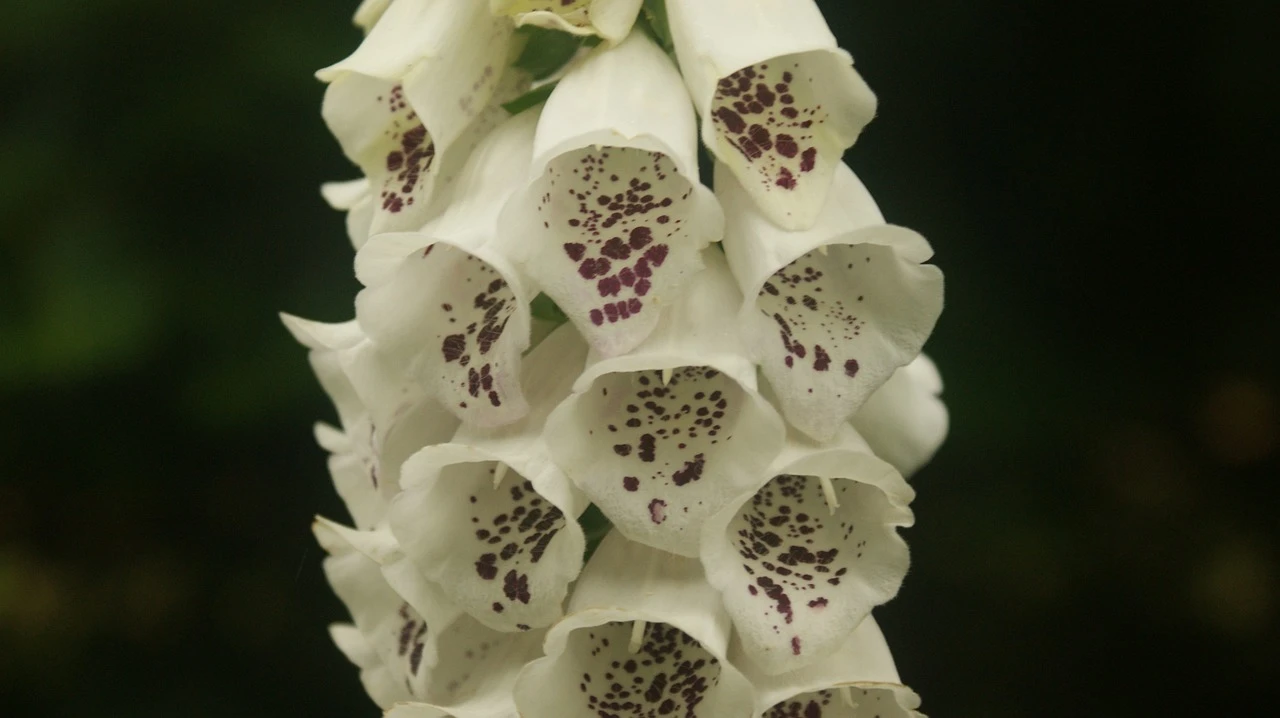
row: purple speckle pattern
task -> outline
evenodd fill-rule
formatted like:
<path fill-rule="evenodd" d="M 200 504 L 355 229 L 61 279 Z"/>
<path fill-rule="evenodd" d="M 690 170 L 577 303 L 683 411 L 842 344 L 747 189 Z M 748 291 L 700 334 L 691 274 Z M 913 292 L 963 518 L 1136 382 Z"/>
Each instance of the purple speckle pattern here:
<path fill-rule="evenodd" d="M 821 381 L 823 387 L 832 388 L 828 398 L 841 399 L 845 390 L 839 388 L 858 378 L 859 364 L 855 352 L 866 325 L 865 295 L 856 287 L 850 285 L 849 273 L 854 261 L 870 264 L 871 254 L 836 245 L 825 257 L 815 250 L 780 269 L 766 281 L 757 299 L 757 308 L 773 325 L 775 340 L 781 349 L 769 352 L 765 370 L 771 380 L 780 375 L 788 375 L 787 385 L 801 387 L 807 394 L 815 394 L 815 384 Z"/>
<path fill-rule="evenodd" d="M 738 175 L 741 182 L 755 181 L 774 191 L 792 192 L 821 161 L 835 161 L 831 158 L 820 158 L 815 135 L 827 118 L 827 111 L 813 99 L 814 92 L 800 62 L 780 59 L 743 68 L 718 81 L 709 117 L 724 147 L 721 151 L 730 153 L 729 164 L 748 167 L 748 176 Z"/>
<path fill-rule="evenodd" d="M 436 148 L 424 125 L 407 101 L 402 85 L 395 85 L 386 94 L 375 98 L 388 115 L 384 132 L 387 149 L 382 154 L 383 172 L 378 190 L 378 200 L 381 210 L 391 214 L 398 214 L 416 203 L 425 201 L 425 181 L 436 156 Z"/>
<path fill-rule="evenodd" d="M 730 524 L 729 531 L 742 564 L 744 585 L 742 590 L 760 603 L 760 610 L 772 623 L 773 632 L 788 639 L 791 652 L 799 656 L 804 650 L 803 642 L 793 627 L 798 612 L 806 611 L 816 613 L 826 610 L 831 599 L 830 593 L 858 563 L 867 542 L 855 536 L 855 526 L 840 509 L 832 516 L 825 501 L 819 478 L 780 474 L 754 495 L 739 511 Z M 834 486 L 838 496 L 847 495 L 842 480 Z"/>
<path fill-rule="evenodd" d="M 848 688 L 849 697 L 855 705 L 849 706 L 839 690 L 824 690 L 801 694 L 776 704 L 764 712 L 761 718 L 907 718 L 914 714 L 899 705 L 891 690 L 880 688 L 865 689 L 855 686 Z"/>
<path fill-rule="evenodd" d="M 701 714 L 698 707 L 718 684 L 721 670 L 719 662 L 697 641 L 677 628 L 661 623 L 649 623 L 640 650 L 634 655 L 628 651 L 631 623 L 610 623 L 575 631 L 570 637 L 568 654 L 576 657 L 581 669 L 578 688 L 590 715 L 600 718 L 695 718 Z"/>
<path fill-rule="evenodd" d="M 562 512 L 535 491 L 532 483 L 511 470 L 496 489 L 480 491 L 470 496 L 466 509 L 469 515 L 470 551 L 478 579 L 491 586 L 492 599 L 488 605 L 494 613 L 501 614 L 514 604 L 528 605 L 536 597 L 531 593 L 529 575 L 543 559 L 549 546 L 566 524 L 566 518 Z M 486 473 L 491 477 L 495 467 L 489 466 Z"/>

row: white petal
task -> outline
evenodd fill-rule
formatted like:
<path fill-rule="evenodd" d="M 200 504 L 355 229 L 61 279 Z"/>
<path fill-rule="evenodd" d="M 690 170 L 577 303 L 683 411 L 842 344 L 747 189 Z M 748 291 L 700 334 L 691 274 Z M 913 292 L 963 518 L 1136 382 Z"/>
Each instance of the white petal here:
<path fill-rule="evenodd" d="M 524 364 L 525 380 L 534 409 L 523 420 L 493 431 L 464 427 L 449 445 L 427 448 L 404 464 L 404 492 L 393 501 L 389 515 L 391 527 L 424 576 L 440 585 L 453 601 L 484 624 L 497 630 L 512 631 L 546 626 L 559 618 L 568 586 L 580 570 L 586 541 L 576 519 L 588 504 L 548 456 L 540 433 L 547 414 L 568 392 L 585 359 L 586 349 L 571 327 L 563 326 L 529 355 Z"/>
<path fill-rule="evenodd" d="M 611 42 L 616 42 L 627 36 L 635 20 L 643 0 L 489 0 L 493 13 L 513 17 L 517 25 L 531 25 L 568 32 L 578 35 L 597 35 Z"/>
<path fill-rule="evenodd" d="M 363 177 L 355 180 L 329 182 L 321 185 L 321 193 L 326 202 L 334 209 L 346 211 L 352 209 L 358 202 L 369 194 L 369 180 Z"/>
<path fill-rule="evenodd" d="M 802 670 L 777 676 L 764 675 L 754 670 L 741 655 L 734 658 L 746 667 L 747 674 L 759 692 L 759 702 L 755 716 L 766 718 L 924 718 L 915 710 L 920 704 L 919 696 L 901 683 L 884 637 L 873 618 L 868 616 L 829 659 Z"/>
<path fill-rule="evenodd" d="M 913 523 L 908 505 L 914 493 L 897 471 L 874 456 L 852 429 L 846 426 L 837 444 L 817 445 L 793 438 L 754 494 L 711 518 L 705 526 L 702 558 L 709 582 L 721 591 L 747 654 L 768 674 L 791 671 L 826 659 L 873 609 L 896 595 L 908 567 L 908 550 L 895 528 Z M 839 506 L 832 506 L 824 495 L 824 479 Z"/>
<path fill-rule="evenodd" d="M 724 250 L 744 296 L 743 329 L 757 353 L 764 374 L 777 393 L 785 416 L 792 425 L 818 440 L 828 439 L 896 369 L 916 358 L 942 310 L 943 281 L 940 269 L 923 263 L 933 254 L 926 240 L 910 230 L 878 222 L 879 213 L 866 190 L 848 168 L 842 164 L 821 217 L 811 230 L 792 232 L 781 230 L 756 210 L 739 185 L 720 165 L 717 169 L 717 192 L 728 213 Z"/>
<path fill-rule="evenodd" d="M 515 686 L 515 700 L 523 718 L 595 718 L 602 715 L 748 716 L 752 706 L 753 688 L 724 656 L 730 629 L 714 591 L 703 581 L 698 563 L 628 542 L 614 531 L 603 540 L 575 589 L 568 615 L 547 633 L 545 656 L 526 667 Z M 641 643 L 633 654 L 628 648 L 636 622 L 644 622 Z"/>
<path fill-rule="evenodd" d="M 540 117 L 534 149 L 531 185 L 513 197 L 500 220 L 510 251 L 546 294 L 556 301 L 596 350 L 610 356 L 625 353 L 641 342 L 657 324 L 664 306 L 674 303 L 700 265 L 700 251 L 723 234 L 723 218 L 713 195 L 697 181 L 695 117 L 677 72 L 668 58 L 643 33 L 634 33 L 618 47 L 599 47 L 560 81 Z"/>
<path fill-rule="evenodd" d="M 395 672 L 386 666 L 356 626 L 349 624 L 334 624 L 329 627 L 332 639 L 344 656 L 360 669 L 360 679 L 367 693 L 379 707 L 387 707 L 399 701 L 407 700 L 412 697 Z"/>
<path fill-rule="evenodd" d="M 668 0 L 667 9 L 675 48 L 694 103 L 703 119 L 702 139 L 718 160 L 725 162 L 770 220 L 789 229 L 809 228 L 818 217 L 842 154 L 875 114 L 875 97 L 854 69 L 849 55 L 840 49 L 813 0 L 755 0 L 745 4 L 737 0 Z"/>
<path fill-rule="evenodd" d="M 695 277 L 684 301 L 666 313 L 656 331 L 631 354 L 593 361 L 582 374 L 572 395 L 548 417 L 545 436 L 558 465 L 629 539 L 687 556 L 696 556 L 700 523 L 735 498 L 751 492 L 779 451 L 785 438 L 781 420 L 756 389 L 754 369 L 743 354 L 732 316 L 739 300 L 719 254 L 711 250 L 706 257 L 708 268 Z M 662 385 L 665 369 L 674 369 L 669 386 Z"/>
<path fill-rule="evenodd" d="M 923 353 L 909 364 L 897 370 L 887 382 L 871 396 L 853 418 L 852 423 L 878 456 L 892 464 L 906 476 L 912 475 L 932 458 L 947 434 L 949 421 L 947 408 L 941 400 L 942 380 L 934 363 Z"/>

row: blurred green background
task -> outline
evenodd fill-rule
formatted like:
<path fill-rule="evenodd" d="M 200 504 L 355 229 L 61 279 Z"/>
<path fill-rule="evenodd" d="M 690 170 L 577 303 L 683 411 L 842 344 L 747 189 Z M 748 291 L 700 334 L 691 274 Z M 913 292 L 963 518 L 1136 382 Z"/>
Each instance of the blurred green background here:
<path fill-rule="evenodd" d="M 848 157 L 892 220 L 929 236 L 948 279 L 948 307 L 928 349 L 943 370 L 954 429 L 934 464 L 918 476 L 913 568 L 900 598 L 878 613 L 903 673 L 935 717 L 1261 714 L 1280 697 L 1280 392 L 1275 225 L 1263 217 L 1275 194 L 1258 179 L 1275 173 L 1276 58 L 1272 1 L 1058 3 L 825 1 L 833 27 L 881 98 L 880 115 Z M 356 286 L 341 216 L 323 205 L 316 186 L 355 175 L 318 118 L 322 88 L 310 73 L 356 47 L 350 3 L 51 1 L 7 4 L 0 25 L 0 624 L 0 716 L 375 716 L 324 627 L 345 615 L 324 584 L 307 526 L 313 513 L 344 516 L 309 432 L 312 421 L 334 414 L 274 312 L 346 320 Z"/>

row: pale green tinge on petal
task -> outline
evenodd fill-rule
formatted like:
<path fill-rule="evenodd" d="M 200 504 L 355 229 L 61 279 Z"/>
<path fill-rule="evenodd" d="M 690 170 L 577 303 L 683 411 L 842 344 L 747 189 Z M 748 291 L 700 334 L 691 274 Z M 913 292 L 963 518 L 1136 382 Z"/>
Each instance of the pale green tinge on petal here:
<path fill-rule="evenodd" d="M 882 387 L 872 394 L 853 418 L 852 423 L 878 456 L 893 465 L 905 476 L 910 476 L 930 461 L 946 437 L 950 415 L 940 397 L 943 388 L 941 376 L 930 358 L 922 354 L 906 366 L 898 369 Z"/>
<path fill-rule="evenodd" d="M 943 309 L 943 280 L 941 271 L 925 262 L 933 255 L 926 239 L 905 228 L 882 224 L 869 194 L 849 169 L 842 164 L 818 222 L 810 230 L 791 232 L 779 228 L 758 210 L 721 164 L 717 166 L 717 193 L 726 208 L 726 256 L 745 298 L 742 327 L 789 423 L 814 439 L 828 440 L 897 369 L 917 357 Z"/>
<path fill-rule="evenodd" d="M 902 684 L 883 635 L 873 618 L 867 617 L 828 659 L 798 671 L 775 676 L 761 674 L 738 652 L 732 657 L 745 671 L 758 693 L 755 715 L 761 718 L 925 718 L 916 709 L 921 705 L 919 696 Z"/>
<path fill-rule="evenodd" d="M 557 463 L 627 538 L 684 556 L 697 556 L 698 531 L 702 521 L 735 498 L 749 492 L 782 447 L 785 432 L 781 420 L 757 390 L 755 373 L 740 344 L 734 319 L 740 299 L 717 252 L 707 252 L 707 269 L 695 276 L 686 299 L 671 309 L 650 337 L 631 354 L 592 361 L 579 379 L 574 393 L 548 417 L 545 436 Z"/>
<path fill-rule="evenodd" d="M 714 155 L 732 171 L 762 212 L 774 223 L 791 230 L 812 227 L 821 211 L 844 150 L 851 146 L 875 114 L 876 98 L 852 66 L 852 58 L 837 45 L 813 1 L 760 0 L 745 8 L 731 0 L 669 0 L 667 10 L 677 55 L 694 103 L 703 119 L 701 138 Z"/>
<path fill-rule="evenodd" d="M 629 352 L 653 330 L 665 308 L 676 302 L 691 276 L 701 268 L 700 251 L 723 234 L 723 219 L 713 195 L 697 182 L 696 119 L 672 62 L 643 34 L 635 33 L 618 47 L 599 47 L 562 79 L 547 102 L 538 123 L 533 152 L 533 182 L 506 207 L 500 224 L 512 255 L 600 353 L 611 356 Z"/>
<path fill-rule="evenodd" d="M 754 493 L 709 520 L 704 528 L 702 558 L 708 581 L 722 592 L 727 610 L 732 616 L 745 652 L 766 674 L 786 673 L 827 659 L 872 609 L 895 596 L 909 567 L 908 551 L 896 528 L 912 525 L 912 513 L 907 507 L 914 494 L 896 469 L 873 456 L 865 443 L 847 425 L 836 442 L 822 446 L 794 436 Z"/>
<path fill-rule="evenodd" d="M 597 35 L 610 42 L 618 42 L 627 36 L 644 0 L 490 0 L 491 11 L 496 14 L 511 17 L 517 25 L 532 25 L 549 29 L 565 31 L 577 35 Z"/>
<path fill-rule="evenodd" d="M 730 627 L 714 591 L 703 581 L 697 561 L 674 556 L 627 541 L 616 532 L 606 537 L 579 580 L 566 617 L 547 632 L 544 657 L 526 666 L 513 689 L 516 703 L 523 718 L 596 718 L 600 715 L 667 715 L 746 716 L 751 712 L 753 688 L 725 657 Z"/>
<path fill-rule="evenodd" d="M 568 587 L 581 568 L 586 541 L 576 520 L 588 503 L 551 461 L 540 433 L 547 414 L 568 392 L 585 359 L 586 348 L 571 327 L 562 327 L 530 354 L 524 362 L 524 379 L 533 408 L 528 416 L 514 424 L 491 430 L 463 427 L 450 444 L 428 448 L 411 458 L 404 466 L 404 490 L 392 503 L 389 517 L 393 531 L 424 576 L 438 583 L 454 602 L 484 624 L 497 630 L 514 631 L 546 626 L 559 618 Z"/>

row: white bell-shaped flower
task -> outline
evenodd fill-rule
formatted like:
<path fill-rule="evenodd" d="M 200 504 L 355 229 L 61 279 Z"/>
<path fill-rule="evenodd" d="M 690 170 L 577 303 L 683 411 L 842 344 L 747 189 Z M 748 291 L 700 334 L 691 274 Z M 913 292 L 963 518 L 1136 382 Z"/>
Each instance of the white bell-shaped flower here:
<path fill-rule="evenodd" d="M 716 190 L 728 217 L 724 245 L 726 256 L 746 300 L 742 312 L 743 329 L 789 423 L 819 441 L 829 439 L 894 372 L 918 356 L 941 311 L 943 302 L 943 278 L 940 269 L 923 263 L 933 255 L 927 240 L 911 230 L 886 224 L 864 186 L 847 166 L 840 164 L 826 205 L 812 229 L 790 232 L 779 228 L 758 210 L 724 165 L 717 165 Z"/>
<path fill-rule="evenodd" d="M 702 140 L 720 162 L 726 164 L 767 218 L 792 231 L 812 226 L 821 211 L 844 150 L 851 146 L 875 112 L 876 98 L 852 66 L 852 58 L 838 46 L 814 0 L 666 0 L 670 27 L 684 79 L 702 120 Z"/>
<path fill-rule="evenodd" d="M 523 374 L 532 410 L 522 420 L 495 430 L 464 425 L 449 444 L 425 448 L 404 464 L 402 476 L 403 492 L 392 502 L 389 518 L 392 531 L 423 575 L 440 586 L 449 598 L 482 623 L 497 630 L 512 631 L 547 626 L 560 617 L 568 586 L 581 569 L 586 540 L 576 519 L 589 504 L 551 460 L 541 433 L 547 415 L 569 392 L 584 363 L 587 348 L 571 326 L 564 325 L 534 349 L 524 361 Z"/>
<path fill-rule="evenodd" d="M 669 308 L 651 336 L 630 354 L 609 358 L 595 357 L 577 381 L 574 393 L 548 417 L 545 436 L 557 463 L 627 538 L 684 556 L 697 556 L 701 522 L 724 506 L 753 490 L 782 447 L 786 431 L 779 416 L 757 390 L 755 370 L 742 348 L 734 319 L 740 299 L 719 253 L 713 250 L 706 253 L 707 269 L 696 275 L 681 303 Z"/>
<path fill-rule="evenodd" d="M 757 691 L 758 703 L 754 718 L 924 718 L 916 709 L 920 704 L 919 696 L 902 684 L 883 634 L 872 617 L 868 616 L 828 659 L 796 672 L 773 676 L 754 670 L 747 658 L 734 652 L 734 659 L 742 665 Z"/>
<path fill-rule="evenodd" d="M 949 425 L 949 414 L 940 397 L 943 386 L 940 374 L 930 358 L 922 354 L 913 361 L 895 372 L 888 381 L 869 397 L 852 419 L 853 426 L 868 443 L 876 455 L 896 467 L 904 476 L 909 477 L 931 460 L 945 438 Z"/>
<path fill-rule="evenodd" d="M 563 77 L 546 103 L 537 128 L 529 186 L 513 197 L 502 218 L 502 233 L 523 239 L 510 250 L 543 291 L 555 301 L 596 350 L 608 357 L 628 352 L 644 340 L 701 265 L 700 251 L 723 234 L 723 218 L 713 194 L 698 182 L 696 119 L 674 64 L 645 34 L 636 32 L 616 47 L 598 47 Z"/>
<path fill-rule="evenodd" d="M 296 339 L 311 350 L 309 359 L 321 384 L 335 404 L 342 429 L 320 423 L 315 427 L 317 442 L 330 453 L 329 468 L 336 487 L 358 528 L 371 528 L 385 518 L 387 501 L 399 491 L 399 466 L 421 447 L 446 441 L 456 429 L 458 422 L 401 375 L 387 357 L 381 355 L 353 321 L 337 324 L 316 322 L 281 314 L 283 322 Z"/>
<path fill-rule="evenodd" d="M 509 423 L 524 415 L 528 407 L 519 382 L 520 355 L 530 344 L 530 303 L 535 295 L 509 260 L 502 241 L 496 241 L 496 216 L 508 197 L 525 176 L 537 113 L 527 112 L 509 119 L 490 133 L 475 150 L 457 182 L 450 209 L 419 232 L 379 234 L 369 240 L 356 255 L 356 273 L 366 288 L 357 295 L 356 314 L 361 326 L 385 352 L 402 357 L 412 375 L 450 411 L 466 422 L 489 427 Z"/>
<path fill-rule="evenodd" d="M 355 640 L 347 628 L 335 628 L 335 640 L 353 662 L 362 669 L 362 678 L 381 707 L 390 708 L 392 702 L 409 701 L 456 718 L 506 718 L 514 713 L 511 691 L 520 669 L 537 655 L 543 633 L 502 633 L 486 628 L 451 604 L 438 588 L 421 577 L 385 528 L 372 531 L 356 531 L 320 518 L 312 527 L 320 544 L 330 554 L 323 565 L 331 585 L 347 607 L 363 643 Z M 366 669 L 374 656 L 382 665 Z"/>
<path fill-rule="evenodd" d="M 782 673 L 825 659 L 872 610 L 896 595 L 908 568 L 909 550 L 895 529 L 912 524 L 913 517 L 908 505 L 915 493 L 893 467 L 875 457 L 854 430 L 846 424 L 833 443 L 819 445 L 795 436 L 748 497 L 734 502 L 705 522 L 701 557 L 710 583 L 720 590 L 747 654 L 767 673 Z"/>
<path fill-rule="evenodd" d="M 606 536 L 584 571 L 574 591 L 566 617 L 548 631 L 544 648 L 546 656 L 526 666 L 515 686 L 515 701 L 522 718 L 596 718 L 600 716 L 690 716 L 743 717 L 751 714 L 754 689 L 726 658 L 731 626 L 714 590 L 706 583 L 696 560 L 678 557 L 628 541 L 615 531 Z"/>
<path fill-rule="evenodd" d="M 432 197 L 437 180 L 467 155 L 466 136 L 483 114 L 497 113 L 490 103 L 504 76 L 515 47 L 510 21 L 492 16 L 479 0 L 398 0 L 385 9 L 359 48 L 345 59 L 316 73 L 329 84 L 322 107 L 323 117 L 349 159 L 356 163 L 370 180 L 373 197 L 372 232 L 418 229 L 442 207 Z"/>
<path fill-rule="evenodd" d="M 577 35 L 597 35 L 609 42 L 615 43 L 627 37 L 644 0 L 490 0 L 490 7 L 495 14 L 513 17 L 517 25 L 532 25 L 555 30 L 560 30 Z"/>

